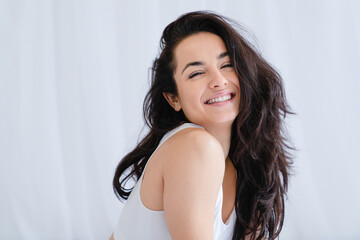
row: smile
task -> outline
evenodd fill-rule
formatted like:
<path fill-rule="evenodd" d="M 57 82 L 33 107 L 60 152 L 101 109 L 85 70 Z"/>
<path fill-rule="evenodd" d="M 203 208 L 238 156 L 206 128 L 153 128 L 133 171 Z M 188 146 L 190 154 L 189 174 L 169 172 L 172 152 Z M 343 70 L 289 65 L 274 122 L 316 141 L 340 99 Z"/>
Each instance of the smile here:
<path fill-rule="evenodd" d="M 228 94 L 227 94 L 223 96 L 214 98 L 209 100 L 204 103 L 206 104 L 211 104 L 215 103 L 224 102 L 229 100 L 233 98 L 234 96 L 235 95 L 230 93 Z"/>

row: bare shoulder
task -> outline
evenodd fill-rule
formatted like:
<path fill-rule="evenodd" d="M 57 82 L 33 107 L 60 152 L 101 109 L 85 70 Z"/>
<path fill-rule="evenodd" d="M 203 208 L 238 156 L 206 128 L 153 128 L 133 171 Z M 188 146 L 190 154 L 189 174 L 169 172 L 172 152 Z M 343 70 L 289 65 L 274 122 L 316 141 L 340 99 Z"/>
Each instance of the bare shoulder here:
<path fill-rule="evenodd" d="M 165 217 L 170 232 L 173 239 L 213 239 L 213 235 L 214 211 L 219 190 L 223 179 L 225 168 L 224 154 L 220 144 L 216 139 L 203 129 L 192 128 L 182 130 L 175 134 L 170 138 L 158 149 L 161 153 L 163 164 L 162 174 L 164 182 L 164 189 L 163 196 Z"/>
<path fill-rule="evenodd" d="M 198 166 L 202 168 L 207 166 L 211 166 L 216 167 L 219 171 L 224 170 L 225 166 L 224 156 L 222 148 L 219 142 L 210 134 L 206 130 L 199 128 L 188 128 L 178 132 L 168 139 L 163 145 L 160 150 L 163 156 L 165 156 L 163 166 L 165 172 L 170 170 L 175 167 L 179 167 L 179 165 L 188 165 L 194 167 Z M 206 166 L 203 165 L 206 163 Z"/>

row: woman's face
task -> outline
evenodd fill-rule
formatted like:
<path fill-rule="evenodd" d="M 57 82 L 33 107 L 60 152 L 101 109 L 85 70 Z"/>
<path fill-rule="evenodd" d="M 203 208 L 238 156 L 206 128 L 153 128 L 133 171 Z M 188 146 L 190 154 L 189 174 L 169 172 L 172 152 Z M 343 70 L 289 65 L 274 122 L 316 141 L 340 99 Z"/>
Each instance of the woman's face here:
<path fill-rule="evenodd" d="M 189 36 L 184 39 L 175 47 L 174 52 L 175 67 L 174 77 L 177 87 L 178 95 L 174 96 L 164 93 L 164 96 L 176 111 L 182 110 L 189 121 L 202 126 L 206 128 L 209 124 L 232 123 L 239 113 L 240 93 L 239 79 L 233 67 L 225 45 L 222 39 L 218 36 L 214 34 L 206 32 L 201 32 Z"/>

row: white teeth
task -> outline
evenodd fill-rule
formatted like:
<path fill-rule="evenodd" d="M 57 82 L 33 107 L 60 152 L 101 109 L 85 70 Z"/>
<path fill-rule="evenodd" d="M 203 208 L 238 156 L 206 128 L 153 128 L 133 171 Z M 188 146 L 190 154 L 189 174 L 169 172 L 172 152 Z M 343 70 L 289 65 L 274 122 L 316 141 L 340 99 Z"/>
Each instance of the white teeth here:
<path fill-rule="evenodd" d="M 231 99 L 231 94 L 230 94 L 220 97 L 215 98 L 208 101 L 208 105 L 209 104 L 220 102 L 226 101 L 230 99 Z"/>

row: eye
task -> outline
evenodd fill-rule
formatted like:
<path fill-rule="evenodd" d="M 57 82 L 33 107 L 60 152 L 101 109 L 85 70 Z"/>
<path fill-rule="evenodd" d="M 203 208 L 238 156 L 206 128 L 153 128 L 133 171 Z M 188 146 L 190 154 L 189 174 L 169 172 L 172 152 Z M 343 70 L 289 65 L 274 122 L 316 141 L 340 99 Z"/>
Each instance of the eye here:
<path fill-rule="evenodd" d="M 200 75 L 204 73 L 202 72 L 196 72 L 189 75 L 189 77 L 190 79 Z"/>
<path fill-rule="evenodd" d="M 225 63 L 221 68 L 221 69 L 226 68 L 232 68 L 233 67 L 233 63 L 232 65 L 229 61 L 228 63 Z"/>

